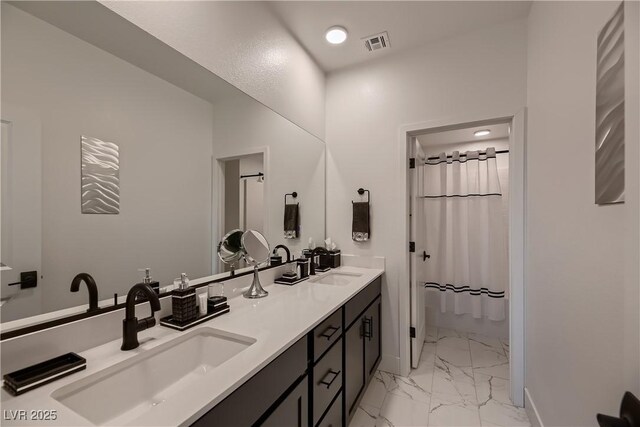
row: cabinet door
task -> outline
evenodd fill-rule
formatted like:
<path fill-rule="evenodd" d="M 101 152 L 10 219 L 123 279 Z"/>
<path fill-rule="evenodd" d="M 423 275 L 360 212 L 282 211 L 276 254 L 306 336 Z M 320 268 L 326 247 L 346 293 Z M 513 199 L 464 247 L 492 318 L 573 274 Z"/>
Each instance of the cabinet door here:
<path fill-rule="evenodd" d="M 336 398 L 332 404 L 330 409 L 324 417 L 316 427 L 343 427 L 343 417 L 342 404 L 343 406 L 342 397 L 342 392 Z"/>
<path fill-rule="evenodd" d="M 309 424 L 308 415 L 308 384 L 306 377 L 278 406 L 262 423 L 256 423 L 264 427 L 305 427 Z"/>
<path fill-rule="evenodd" d="M 364 343 L 362 333 L 363 330 L 361 321 L 357 320 L 345 333 L 345 386 L 346 410 L 349 417 L 355 410 L 355 404 L 360 394 L 364 388 L 365 377 L 364 360 Z"/>
<path fill-rule="evenodd" d="M 381 299 L 379 296 L 374 303 L 369 307 L 363 315 L 363 329 L 365 353 L 365 373 L 367 382 L 374 373 L 381 354 Z"/>

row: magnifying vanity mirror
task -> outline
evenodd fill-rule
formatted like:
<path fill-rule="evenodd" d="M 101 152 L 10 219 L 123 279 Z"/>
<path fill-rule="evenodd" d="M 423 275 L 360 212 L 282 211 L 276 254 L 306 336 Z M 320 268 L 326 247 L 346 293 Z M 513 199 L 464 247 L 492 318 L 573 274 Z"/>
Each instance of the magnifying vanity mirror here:
<path fill-rule="evenodd" d="M 324 241 L 325 145 L 319 138 L 275 112 L 99 2 L 2 2 L 1 147 L 1 245 L 0 328 L 3 340 L 38 325 L 53 325 L 123 307 L 127 291 L 141 280 L 138 269 L 148 267 L 162 297 L 168 293 L 177 274 L 186 272 L 195 286 L 229 277 L 227 262 L 240 274 L 245 262 L 255 270 L 251 294 L 263 294 L 256 271 L 269 258 L 269 243 L 286 245 L 298 254 L 310 239 Z M 291 192 L 291 177 L 295 177 L 301 231 L 297 238 L 285 240 L 283 195 Z M 68 291 L 73 278 L 82 271 L 95 279 L 98 296 L 98 311 L 87 313 L 89 294 L 83 286 L 76 292 Z M 8 286 L 31 275 L 34 286 Z M 104 175 L 108 192 L 100 191 Z"/>
<path fill-rule="evenodd" d="M 242 259 L 244 255 L 242 243 L 243 231 L 239 229 L 235 229 L 228 232 L 223 238 L 218 245 L 218 256 L 222 262 L 231 266 L 232 275 L 238 262 Z"/>
<path fill-rule="evenodd" d="M 259 266 L 267 262 L 270 254 L 270 249 L 268 241 L 263 234 L 255 230 L 248 230 L 244 232 L 238 229 L 234 229 L 227 233 L 218 245 L 218 256 L 224 263 L 232 266 L 236 264 L 240 259 L 244 259 L 248 265 L 253 267 L 254 271 L 253 281 L 249 289 L 242 295 L 247 298 L 260 298 L 265 297 L 269 294 L 262 286 L 259 279 Z"/>
<path fill-rule="evenodd" d="M 254 274 L 253 281 L 250 287 L 243 295 L 246 298 L 260 298 L 268 296 L 268 292 L 262 288 L 259 278 L 258 266 L 269 259 L 270 250 L 269 245 L 265 237 L 260 232 L 253 230 L 247 230 L 242 236 L 242 245 L 244 252 L 244 257 L 247 262 L 254 267 Z"/>

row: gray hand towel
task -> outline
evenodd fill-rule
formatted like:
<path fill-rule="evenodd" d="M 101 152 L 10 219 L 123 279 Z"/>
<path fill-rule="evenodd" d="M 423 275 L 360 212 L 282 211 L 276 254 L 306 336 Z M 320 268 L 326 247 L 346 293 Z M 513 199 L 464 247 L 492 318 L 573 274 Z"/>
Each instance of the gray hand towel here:
<path fill-rule="evenodd" d="M 284 221 L 284 237 L 287 239 L 293 239 L 298 237 L 299 231 L 299 216 L 298 203 L 294 204 L 285 204 Z"/>
<path fill-rule="evenodd" d="M 369 207 L 369 202 L 353 202 L 352 238 L 355 241 L 365 241 L 369 240 L 370 232 Z"/>

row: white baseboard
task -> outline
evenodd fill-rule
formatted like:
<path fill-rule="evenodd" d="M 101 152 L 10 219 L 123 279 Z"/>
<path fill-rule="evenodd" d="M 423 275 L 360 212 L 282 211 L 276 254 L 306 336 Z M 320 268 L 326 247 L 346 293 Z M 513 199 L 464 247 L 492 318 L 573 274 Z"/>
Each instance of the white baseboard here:
<path fill-rule="evenodd" d="M 400 375 L 400 358 L 392 355 L 387 355 L 383 354 L 378 369 L 383 371 L 392 373 L 396 375 Z"/>
<path fill-rule="evenodd" d="M 524 392 L 525 390 L 525 410 L 527 414 L 532 427 L 545 427 L 542 421 L 532 398 L 528 390 L 525 386 Z"/>

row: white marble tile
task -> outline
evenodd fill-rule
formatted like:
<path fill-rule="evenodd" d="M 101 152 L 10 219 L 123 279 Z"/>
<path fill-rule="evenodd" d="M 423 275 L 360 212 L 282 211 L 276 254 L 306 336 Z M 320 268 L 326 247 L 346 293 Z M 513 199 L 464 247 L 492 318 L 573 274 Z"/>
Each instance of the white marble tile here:
<path fill-rule="evenodd" d="M 503 345 L 500 339 L 478 334 L 469 334 L 468 337 L 470 343 L 474 342 L 481 345 L 487 346 L 488 348 L 492 348 L 499 352 L 504 353 Z"/>
<path fill-rule="evenodd" d="M 429 427 L 433 426 L 442 427 L 453 426 L 457 427 L 466 426 L 480 426 L 480 421 L 478 408 L 475 403 L 453 400 L 448 396 L 435 393 L 432 396 L 429 413 Z"/>
<path fill-rule="evenodd" d="M 476 368 L 473 368 L 474 372 L 489 375 L 508 380 L 510 373 L 509 364 L 508 360 L 503 362 Z"/>
<path fill-rule="evenodd" d="M 505 379 L 509 379 L 509 361 L 502 348 L 497 348 L 475 341 L 469 341 L 470 345 L 472 364 L 475 372 L 479 372 L 484 374 L 496 376 Z"/>
<path fill-rule="evenodd" d="M 445 328 L 438 328 L 438 339 L 450 337 L 461 338 L 467 338 L 467 333 L 454 330 Z"/>
<path fill-rule="evenodd" d="M 367 388 L 365 391 L 360 404 L 368 405 L 377 408 L 381 408 L 384 402 L 385 397 L 387 393 L 387 390 L 383 381 L 382 374 L 380 371 L 376 371 Z"/>
<path fill-rule="evenodd" d="M 466 338 L 454 337 L 444 337 L 439 339 L 436 345 L 436 359 L 441 358 L 457 366 L 466 366 L 471 367 L 472 365 L 471 355 L 469 347 L 469 342 Z"/>
<path fill-rule="evenodd" d="M 431 343 L 426 342 L 423 346 L 423 347 L 420 358 L 420 364 L 424 363 L 422 362 L 432 363 L 434 362 L 436 353 L 436 346 L 437 346 L 435 342 Z"/>
<path fill-rule="evenodd" d="M 501 343 L 506 356 L 509 357 L 509 354 L 510 348 L 508 340 L 501 340 Z"/>
<path fill-rule="evenodd" d="M 384 404 L 381 410 L 376 423 L 376 427 L 420 426 L 424 427 L 428 426 L 429 406 L 428 404 L 409 399 L 395 394 L 389 393 L 385 399 Z"/>
<path fill-rule="evenodd" d="M 530 424 L 524 408 L 515 407 L 511 402 L 509 396 L 509 381 L 505 379 L 479 373 L 475 375 L 480 417 L 483 425 L 495 425 L 508 427 L 515 426 L 530 426 Z"/>
<path fill-rule="evenodd" d="M 390 393 L 410 399 L 428 404 L 430 400 L 430 389 L 431 385 L 423 388 L 421 384 L 415 381 L 411 376 L 407 377 L 404 377 L 385 372 L 381 372 L 382 379 L 388 393 Z"/>
<path fill-rule="evenodd" d="M 481 426 L 484 427 L 507 427 L 509 426 L 505 426 L 497 425 L 492 423 L 481 419 Z"/>
<path fill-rule="evenodd" d="M 438 331 L 437 327 L 428 325 L 426 326 L 425 343 L 434 343 L 437 341 L 438 335 Z"/>
<path fill-rule="evenodd" d="M 437 358 L 433 376 L 432 395 L 437 394 L 442 398 L 446 398 L 450 402 L 457 402 L 463 404 L 477 404 L 475 384 L 473 375 L 473 371 L 471 367 L 463 367 L 454 365 L 443 359 Z"/>
<path fill-rule="evenodd" d="M 376 423 L 380 410 L 381 409 L 372 406 L 361 403 L 358 407 L 350 423 L 349 422 L 349 427 L 374 427 Z"/>
<path fill-rule="evenodd" d="M 422 360 L 417 368 L 412 370 L 409 376 L 409 378 L 417 384 L 421 388 L 428 392 L 431 392 L 433 383 L 433 378 L 435 366 L 434 362 L 429 362 Z"/>

